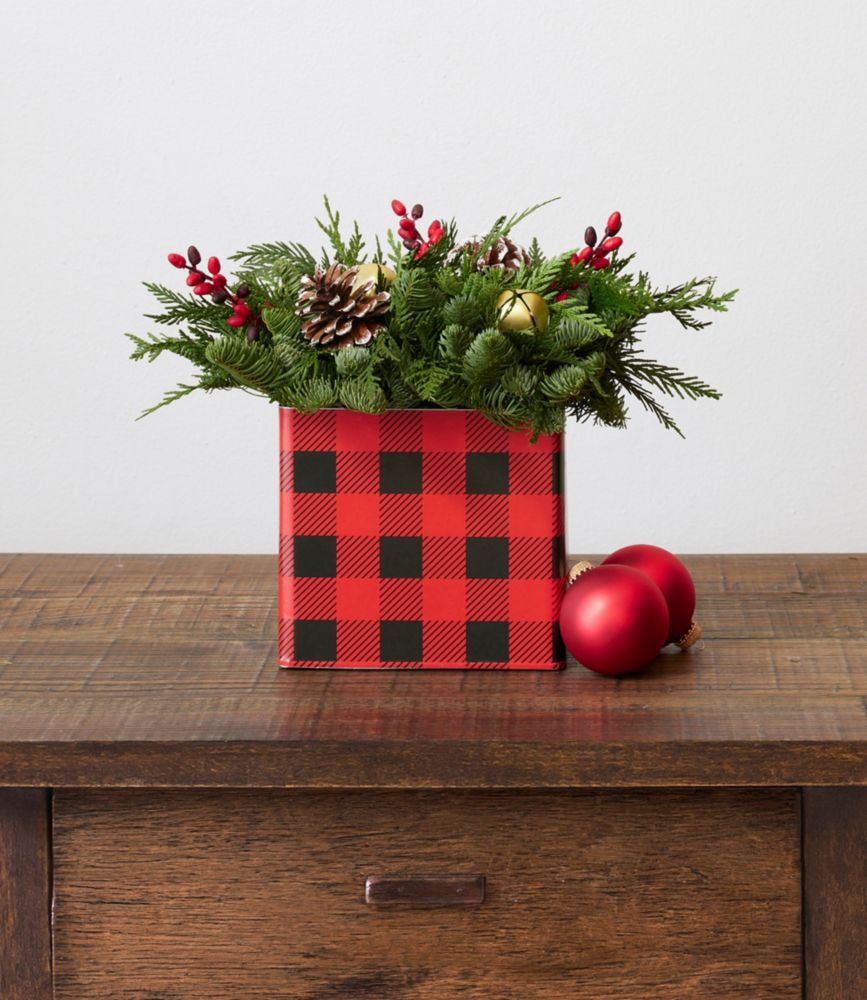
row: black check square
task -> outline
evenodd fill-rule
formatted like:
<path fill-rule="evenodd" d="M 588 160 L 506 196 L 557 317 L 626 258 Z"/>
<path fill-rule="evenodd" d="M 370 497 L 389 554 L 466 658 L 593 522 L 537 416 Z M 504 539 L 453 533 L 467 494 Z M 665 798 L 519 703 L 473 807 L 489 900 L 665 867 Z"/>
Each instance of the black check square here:
<path fill-rule="evenodd" d="M 294 468 L 293 475 L 294 491 L 300 493 L 336 493 L 336 453 L 328 451 L 319 452 L 315 451 L 296 451 L 293 456 Z"/>
<path fill-rule="evenodd" d="M 422 461 L 423 457 L 421 452 L 381 452 L 379 457 L 380 469 L 380 492 L 388 494 L 420 494 L 422 490 Z"/>
<path fill-rule="evenodd" d="M 467 621 L 466 626 L 466 654 L 467 662 L 509 662 L 509 622 L 489 622 Z"/>
<path fill-rule="evenodd" d="M 307 536 L 299 535 L 294 537 L 294 576 L 299 577 L 323 577 L 332 578 L 336 577 L 337 563 L 337 541 L 336 536 Z"/>
<path fill-rule="evenodd" d="M 562 491 L 562 463 L 563 457 L 561 452 L 555 452 L 551 454 L 552 464 L 552 494 L 559 495 Z"/>
<path fill-rule="evenodd" d="M 507 579 L 509 575 L 509 539 L 505 537 L 467 537 L 466 542 L 466 575 L 468 579 Z"/>
<path fill-rule="evenodd" d="M 380 621 L 380 655 L 382 660 L 391 662 L 402 661 L 416 662 L 422 660 L 423 650 L 422 621 Z"/>
<path fill-rule="evenodd" d="M 422 537 L 384 536 L 380 539 L 380 578 L 403 578 L 418 579 L 422 577 Z"/>
<path fill-rule="evenodd" d="M 294 625 L 294 657 L 299 660 L 326 661 L 335 661 L 337 656 L 337 625 L 336 621 L 320 620 L 295 620 Z"/>
<path fill-rule="evenodd" d="M 507 494 L 509 490 L 509 453 L 485 452 L 466 454 L 466 494 Z"/>

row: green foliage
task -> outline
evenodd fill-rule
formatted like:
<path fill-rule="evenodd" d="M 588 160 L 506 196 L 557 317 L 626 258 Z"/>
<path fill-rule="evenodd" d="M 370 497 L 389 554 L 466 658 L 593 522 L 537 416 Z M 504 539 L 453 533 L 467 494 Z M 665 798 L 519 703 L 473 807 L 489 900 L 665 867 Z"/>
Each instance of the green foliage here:
<path fill-rule="evenodd" d="M 718 398 L 719 394 L 701 380 L 645 356 L 638 347 L 643 320 L 654 314 L 670 314 L 683 328 L 699 330 L 708 325 L 706 313 L 725 311 L 735 292 L 716 293 L 714 278 L 692 279 L 669 288 L 655 289 L 646 273 L 628 269 L 633 257 L 614 254 L 610 268 L 599 270 L 571 265 L 572 250 L 547 258 L 535 238 L 528 247 L 528 261 L 514 273 L 495 268 L 475 270 L 479 253 L 459 253 L 456 223 L 445 224 L 443 238 L 418 259 L 390 231 L 386 239 L 388 259 L 397 276 L 386 288 L 390 296 L 386 325 L 369 344 L 334 350 L 320 349 L 305 341 L 296 309 L 302 278 L 335 261 L 347 266 L 365 262 L 364 242 L 356 224 L 344 238 L 340 216 L 325 200 L 325 218 L 317 221 L 329 244 L 318 259 L 306 248 L 293 242 L 258 243 L 232 256 L 238 267 L 238 279 L 251 287 L 247 303 L 262 319 L 258 340 L 249 342 L 243 328 L 228 328 L 229 307 L 198 296 L 180 294 L 160 284 L 146 284 L 161 310 L 147 317 L 163 328 L 159 334 L 131 335 L 133 359 L 153 361 L 166 352 L 182 357 L 198 368 L 198 379 L 170 391 L 148 413 L 197 390 L 240 388 L 307 412 L 334 405 L 374 414 L 390 407 L 476 408 L 503 426 L 531 428 L 534 434 L 557 432 L 567 416 L 615 427 L 626 426 L 628 401 L 633 398 L 665 426 L 678 430 L 659 397 Z M 536 291 L 550 304 L 550 323 L 545 331 L 506 332 L 496 329 L 496 299 L 507 287 Z M 508 233 L 541 205 L 516 215 L 500 217 L 482 238 L 482 249 Z M 377 236 L 373 259 L 384 262 L 386 253 Z"/>

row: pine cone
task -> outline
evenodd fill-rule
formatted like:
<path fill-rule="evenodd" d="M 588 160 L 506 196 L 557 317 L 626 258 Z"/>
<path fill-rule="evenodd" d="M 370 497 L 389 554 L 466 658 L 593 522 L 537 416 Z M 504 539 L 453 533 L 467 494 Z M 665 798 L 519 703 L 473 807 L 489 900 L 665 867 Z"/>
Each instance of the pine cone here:
<path fill-rule="evenodd" d="M 529 265 L 530 259 L 524 248 L 515 243 L 507 235 L 498 238 L 484 253 L 480 255 L 483 240 L 476 238 L 469 240 L 455 248 L 453 252 L 453 259 L 464 253 L 477 257 L 476 264 L 476 270 L 480 271 L 489 268 L 498 268 L 512 272 L 517 271 L 521 265 Z"/>
<path fill-rule="evenodd" d="M 301 333 L 312 344 L 338 348 L 369 343 L 384 326 L 383 319 L 388 309 L 389 295 L 387 291 L 376 292 L 374 280 L 365 281 L 352 290 L 358 273 L 358 268 L 334 263 L 323 272 L 318 267 L 313 275 L 302 278 L 302 289 L 298 299 L 297 314 L 302 320 Z"/>

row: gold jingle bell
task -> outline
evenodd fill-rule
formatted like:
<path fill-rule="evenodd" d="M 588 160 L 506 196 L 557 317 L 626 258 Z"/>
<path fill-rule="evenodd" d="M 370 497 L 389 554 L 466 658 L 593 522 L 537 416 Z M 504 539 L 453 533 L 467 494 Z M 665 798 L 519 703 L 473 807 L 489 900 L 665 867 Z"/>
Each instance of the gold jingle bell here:
<path fill-rule="evenodd" d="M 396 279 L 396 274 L 392 269 L 385 265 L 372 262 L 361 264 L 357 266 L 357 275 L 352 284 L 352 290 L 354 291 L 364 284 L 372 280 L 374 283 L 374 288 L 379 282 L 381 277 L 383 283 L 387 285 L 392 283 Z"/>
<path fill-rule="evenodd" d="M 531 330 L 543 332 L 547 329 L 549 321 L 549 308 L 544 299 L 536 293 L 525 289 L 508 289 L 500 294 L 496 302 L 498 330 L 516 332 Z"/>

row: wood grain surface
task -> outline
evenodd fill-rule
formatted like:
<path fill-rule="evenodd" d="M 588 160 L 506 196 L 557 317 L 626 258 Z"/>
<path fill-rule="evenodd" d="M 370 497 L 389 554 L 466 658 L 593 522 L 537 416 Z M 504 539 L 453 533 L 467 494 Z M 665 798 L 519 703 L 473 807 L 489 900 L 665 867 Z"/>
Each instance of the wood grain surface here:
<path fill-rule="evenodd" d="M 4 1000 L 52 1000 L 50 929 L 50 856 L 48 821 L 48 797 L 45 791 L 31 789 L 0 789 L 0 997 Z"/>
<path fill-rule="evenodd" d="M 59 791 L 55 802 L 56 1000 L 236 1000 L 240 997 L 289 1000 L 455 1000 L 712 1000 L 801 1000 L 799 803 L 797 792 L 503 793 L 360 793 Z M 364 903 L 365 878 L 382 871 L 485 874 L 488 896 L 482 906 L 435 910 L 378 910 Z"/>
<path fill-rule="evenodd" d="M 275 666 L 276 559 L 256 556 L 18 556 L 0 557 L 0 785 L 379 787 L 537 787 L 723 785 L 867 785 L 867 556 L 696 556 L 685 559 L 696 580 L 705 641 L 690 653 L 666 651 L 642 674 L 617 680 L 596 676 L 573 664 L 562 673 L 282 671 Z"/>
<path fill-rule="evenodd" d="M 817 789 L 805 789 L 803 800 L 806 1000 L 844 1000 L 867 997 L 867 789 Z"/>

